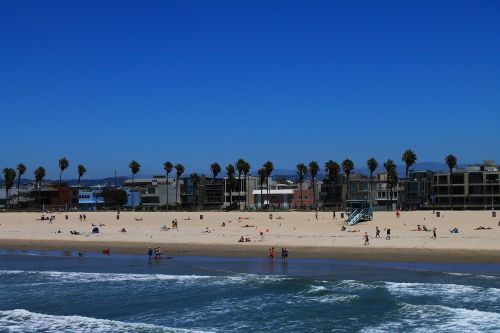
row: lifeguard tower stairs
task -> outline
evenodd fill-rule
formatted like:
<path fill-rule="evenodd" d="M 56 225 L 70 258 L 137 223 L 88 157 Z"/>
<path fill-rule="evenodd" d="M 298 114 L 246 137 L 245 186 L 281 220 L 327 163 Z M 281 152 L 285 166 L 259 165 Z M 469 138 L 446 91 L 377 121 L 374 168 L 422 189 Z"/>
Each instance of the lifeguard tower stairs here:
<path fill-rule="evenodd" d="M 367 200 L 347 200 L 346 205 L 346 213 L 347 217 L 345 221 L 347 225 L 354 225 L 360 222 L 369 221 L 373 220 L 373 211 L 370 204 Z"/>

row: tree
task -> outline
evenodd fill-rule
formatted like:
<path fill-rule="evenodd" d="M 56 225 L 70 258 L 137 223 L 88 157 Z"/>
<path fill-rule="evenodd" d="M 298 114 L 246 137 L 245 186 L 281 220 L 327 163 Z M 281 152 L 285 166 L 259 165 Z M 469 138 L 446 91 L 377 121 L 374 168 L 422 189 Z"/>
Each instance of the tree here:
<path fill-rule="evenodd" d="M 83 177 L 83 176 L 87 171 L 85 167 L 85 166 L 80 164 L 80 166 L 79 164 L 77 168 L 78 176 L 78 188 L 80 188 L 81 177 Z"/>
<path fill-rule="evenodd" d="M 387 208 L 389 208 L 389 204 L 392 199 L 391 195 L 392 193 L 392 189 L 395 184 L 397 185 L 397 180 L 396 165 L 393 160 L 389 159 L 384 163 L 384 167 L 386 170 L 386 181 L 387 203 Z"/>
<path fill-rule="evenodd" d="M 351 172 L 354 168 L 354 164 L 352 160 L 348 159 L 347 159 L 342 162 L 342 169 L 347 178 L 347 191 L 346 200 L 348 200 L 350 196 L 350 176 Z"/>
<path fill-rule="evenodd" d="M 199 190 L 200 176 L 196 173 L 192 173 L 190 176 L 191 179 L 193 184 L 193 193 L 195 194 L 198 206 L 198 210 L 200 209 L 199 204 L 200 204 L 199 199 Z"/>
<path fill-rule="evenodd" d="M 4 180 L 4 184 L 6 192 L 6 207 L 10 208 L 10 199 L 9 195 L 10 189 L 14 186 L 14 182 L 16 178 L 16 171 L 12 168 L 4 168 L 3 170 Z"/>
<path fill-rule="evenodd" d="M 37 185 L 38 191 L 38 201 L 40 205 L 40 198 L 42 183 L 43 179 L 46 175 L 46 172 L 44 168 L 40 166 L 34 171 L 35 180 Z"/>
<path fill-rule="evenodd" d="M 243 172 L 245 165 L 245 161 L 246 160 L 239 158 L 235 164 L 236 169 L 238 173 L 238 186 L 239 194 L 238 205 L 241 210 L 241 192 L 242 187 L 241 180 L 241 175 Z"/>
<path fill-rule="evenodd" d="M 60 159 L 58 163 L 59 165 L 60 172 L 59 185 L 59 205 L 61 205 L 61 195 L 62 177 L 62 172 L 68 168 L 69 167 L 69 163 L 67 159 L 64 157 Z"/>
<path fill-rule="evenodd" d="M 260 187 L 261 193 L 260 197 L 261 203 L 261 209 L 263 209 L 264 202 L 263 201 L 263 188 L 264 182 L 266 182 L 267 177 L 267 173 L 265 169 L 263 167 L 258 170 L 258 175 Z"/>
<path fill-rule="evenodd" d="M 309 164 L 309 172 L 311 175 L 313 188 L 313 192 L 314 208 L 317 209 L 316 197 L 315 194 L 316 193 L 315 188 L 315 179 L 318 173 L 320 168 L 317 162 L 315 161 L 311 161 Z"/>
<path fill-rule="evenodd" d="M 103 193 L 104 205 L 108 207 L 120 207 L 124 206 L 127 202 L 128 200 L 126 191 L 122 189 L 112 188 L 105 188 L 104 190 L 103 188 Z"/>
<path fill-rule="evenodd" d="M 228 164 L 226 167 L 226 171 L 228 179 L 229 188 L 230 198 L 230 205 L 234 204 L 233 203 L 232 197 L 232 193 L 234 188 L 235 181 L 234 172 L 235 174 L 235 169 L 233 165 L 232 164 Z"/>
<path fill-rule="evenodd" d="M 269 183 L 269 179 L 274 169 L 273 163 L 270 161 L 266 161 L 263 166 L 266 172 L 266 183 L 268 202 L 268 207 L 270 210 L 271 206 L 270 193 Z"/>
<path fill-rule="evenodd" d="M 301 163 L 298 163 L 296 167 L 299 183 L 300 196 L 301 202 L 301 208 L 305 207 L 304 206 L 303 202 L 302 187 L 302 183 L 304 179 L 308 172 L 307 166 L 305 164 Z"/>
<path fill-rule="evenodd" d="M 221 171 L 221 166 L 216 162 L 215 162 L 211 164 L 210 167 L 213 176 L 212 181 L 213 182 L 215 182 L 216 177 L 218 176 Z"/>
<path fill-rule="evenodd" d="M 417 155 L 410 149 L 408 149 L 403 153 L 402 157 L 402 161 L 405 163 L 406 167 L 405 172 L 406 177 L 405 186 L 405 205 L 407 209 L 408 207 L 408 188 L 409 180 L 408 182 L 409 172 L 409 168 L 414 165 L 417 160 Z"/>
<path fill-rule="evenodd" d="M 20 184 L 22 175 L 26 172 L 26 167 L 23 163 L 19 163 L 17 166 L 18 175 L 17 184 L 17 203 L 19 207 L 20 189 Z"/>
<path fill-rule="evenodd" d="M 456 167 L 457 163 L 457 159 L 455 155 L 449 154 L 450 155 L 446 156 L 445 161 L 449 169 L 450 186 L 449 188 L 450 208 L 453 209 L 452 187 L 453 183 L 452 177 L 453 169 Z"/>
<path fill-rule="evenodd" d="M 185 169 L 183 165 L 179 163 L 177 163 L 174 167 L 174 168 L 176 171 L 176 202 L 177 204 L 178 193 L 179 179 L 182 175 L 184 173 Z"/>
<path fill-rule="evenodd" d="M 373 201 L 373 175 L 374 171 L 378 168 L 378 163 L 376 159 L 372 157 L 367 162 L 367 166 L 370 172 L 370 208 Z"/>
<path fill-rule="evenodd" d="M 327 173 L 327 179 L 329 184 L 328 189 L 328 195 L 331 207 L 332 205 L 333 207 L 333 196 L 331 192 L 331 187 L 335 185 L 336 181 L 337 178 L 340 171 L 340 167 L 339 164 L 332 160 L 326 161 L 324 166 Z"/>
<path fill-rule="evenodd" d="M 248 199 L 249 201 L 248 186 L 248 177 L 251 167 L 249 163 L 250 162 L 245 161 L 243 168 L 243 172 L 245 181 L 245 193 L 246 191 L 245 200 L 245 204 L 247 208 L 249 204 Z"/>
<path fill-rule="evenodd" d="M 169 191 L 169 175 L 170 173 L 173 169 L 173 164 L 169 161 L 168 161 L 163 164 L 163 167 L 166 173 L 166 194 L 167 202 L 167 210 L 168 212 L 169 204 L 169 197 L 168 199 Z"/>
<path fill-rule="evenodd" d="M 138 161 L 133 160 L 129 163 L 129 167 L 131 171 L 132 175 L 132 189 L 134 186 L 134 177 L 140 170 L 141 165 L 137 162 Z M 134 210 L 135 210 L 134 194 L 135 193 L 131 192 L 132 205 Z"/>

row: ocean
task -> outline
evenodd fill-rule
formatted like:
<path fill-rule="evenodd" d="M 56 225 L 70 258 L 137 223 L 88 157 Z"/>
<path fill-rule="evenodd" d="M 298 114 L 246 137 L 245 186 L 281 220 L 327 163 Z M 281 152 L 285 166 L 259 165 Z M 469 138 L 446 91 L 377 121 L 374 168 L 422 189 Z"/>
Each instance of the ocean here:
<path fill-rule="evenodd" d="M 500 332 L 500 265 L 489 264 L 394 263 L 369 261 L 313 259 L 290 259 L 287 264 L 278 260 L 272 263 L 260 258 L 178 257 L 149 262 L 145 256 L 113 254 L 109 256 L 98 254 L 85 254 L 82 258 L 72 252 L 0 250 L 0 332 L 313 332 Z"/>

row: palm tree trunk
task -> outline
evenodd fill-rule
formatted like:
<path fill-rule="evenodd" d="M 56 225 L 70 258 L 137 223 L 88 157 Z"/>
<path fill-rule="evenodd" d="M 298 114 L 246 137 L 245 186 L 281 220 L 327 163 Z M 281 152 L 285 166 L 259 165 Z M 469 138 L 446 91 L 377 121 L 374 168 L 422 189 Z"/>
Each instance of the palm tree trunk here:
<path fill-rule="evenodd" d="M 178 190 L 178 185 L 179 185 L 178 181 L 178 177 L 176 177 L 176 198 L 175 196 L 176 206 L 177 206 Z"/>
<path fill-rule="evenodd" d="M 19 193 L 20 189 L 20 180 L 21 176 L 18 177 L 17 188 L 17 205 L 19 209 L 19 203 L 20 191 Z"/>
<path fill-rule="evenodd" d="M 408 183 L 409 169 L 407 164 L 406 169 L 406 178 L 405 195 L 405 208 L 408 209 L 408 187 L 409 181 Z"/>
<path fill-rule="evenodd" d="M 450 169 L 450 182 L 449 193 L 450 203 L 449 203 L 450 205 L 450 209 L 453 210 L 453 205 L 452 188 L 453 183 L 452 178 L 452 169 Z"/>
<path fill-rule="evenodd" d="M 370 208 L 372 207 L 373 201 L 373 171 L 370 171 Z"/>
<path fill-rule="evenodd" d="M 169 187 L 168 178 L 169 174 L 167 171 L 166 186 L 166 191 L 167 205 L 166 209 L 168 212 L 169 204 L 168 191 Z"/>
<path fill-rule="evenodd" d="M 313 199 L 314 209 L 316 209 L 316 203 L 315 188 L 315 177 L 312 177 L 313 191 Z"/>
<path fill-rule="evenodd" d="M 241 209 L 241 186 L 242 188 L 241 183 L 241 173 L 239 173 L 238 180 L 239 186 L 239 190 L 238 207 L 240 211 Z"/>
<path fill-rule="evenodd" d="M 301 203 L 301 207 L 300 207 L 302 210 L 303 206 L 303 202 L 302 187 L 302 182 L 300 179 L 299 183 L 300 193 Z"/>
<path fill-rule="evenodd" d="M 9 190 L 10 189 L 6 188 L 6 207 L 8 210 L 10 205 L 9 202 Z"/>
<path fill-rule="evenodd" d="M 261 184 L 261 193 L 260 197 L 261 205 L 261 211 L 263 208 L 263 186 L 262 188 L 263 184 Z"/>
<path fill-rule="evenodd" d="M 267 176 L 266 181 L 267 195 L 268 207 L 269 212 L 271 208 L 270 193 L 269 183 L 269 179 Z"/>
<path fill-rule="evenodd" d="M 61 206 L 61 193 L 62 177 L 62 169 L 60 172 L 59 187 L 58 196 L 59 198 L 58 197 L 59 206 Z"/>

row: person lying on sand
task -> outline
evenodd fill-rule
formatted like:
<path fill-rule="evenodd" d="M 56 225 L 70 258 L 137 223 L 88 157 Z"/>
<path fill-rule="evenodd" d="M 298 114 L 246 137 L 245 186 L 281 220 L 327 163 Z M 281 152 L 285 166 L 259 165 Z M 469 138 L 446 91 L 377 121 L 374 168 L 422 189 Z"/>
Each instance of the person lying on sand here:
<path fill-rule="evenodd" d="M 242 235 L 238 241 L 239 242 L 244 242 L 244 238 Z"/>
<path fill-rule="evenodd" d="M 189 217 L 185 218 L 182 220 L 191 220 L 191 218 Z"/>
<path fill-rule="evenodd" d="M 241 227 L 243 228 L 251 228 L 256 227 L 254 225 L 245 224 L 245 225 Z"/>
<path fill-rule="evenodd" d="M 120 231 L 120 232 L 125 233 L 128 231 L 124 228 L 123 227 Z"/>
<path fill-rule="evenodd" d="M 202 230 L 202 233 L 210 233 L 214 232 L 214 230 L 210 230 L 207 226 L 206 228 L 203 232 Z"/>
<path fill-rule="evenodd" d="M 249 217 L 238 217 L 239 220 L 248 220 L 251 218 Z"/>
<path fill-rule="evenodd" d="M 487 227 L 487 228 L 482 226 L 478 226 L 480 227 L 473 229 L 476 230 L 489 230 L 493 228 Z"/>
<path fill-rule="evenodd" d="M 142 216 L 141 218 L 135 218 L 135 221 L 139 221 L 137 222 L 143 221 L 143 220 Z"/>
<path fill-rule="evenodd" d="M 169 228 L 165 225 L 164 224 L 161 228 L 161 231 L 167 231 L 171 229 Z"/>
<path fill-rule="evenodd" d="M 281 216 L 278 216 L 276 219 L 280 220 L 285 219 Z"/>
<path fill-rule="evenodd" d="M 360 230 L 358 229 L 353 229 L 355 230 L 351 230 L 347 232 L 352 232 L 352 233 L 356 232 L 360 232 Z"/>
<path fill-rule="evenodd" d="M 457 229 L 456 227 L 454 228 L 449 230 L 451 234 L 452 233 L 459 233 L 458 227 Z"/>
<path fill-rule="evenodd" d="M 80 232 L 77 232 L 76 230 L 74 231 L 70 231 L 70 234 L 75 235 L 80 235 Z"/>

